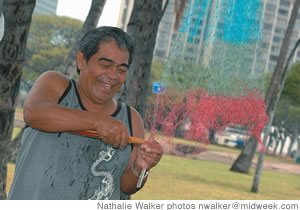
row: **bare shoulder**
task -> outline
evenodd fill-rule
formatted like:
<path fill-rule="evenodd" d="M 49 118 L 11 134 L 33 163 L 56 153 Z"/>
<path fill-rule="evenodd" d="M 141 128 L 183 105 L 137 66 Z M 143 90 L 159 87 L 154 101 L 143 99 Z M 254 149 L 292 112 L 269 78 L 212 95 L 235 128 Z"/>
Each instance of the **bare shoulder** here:
<path fill-rule="evenodd" d="M 38 83 L 38 81 L 41 82 L 39 81 L 46 82 L 51 82 L 57 85 L 63 85 L 68 86 L 69 82 L 68 78 L 64 75 L 56 71 L 47 71 L 40 75 L 40 76 L 37 81 Z"/>
<path fill-rule="evenodd" d="M 47 71 L 40 75 L 40 76 L 36 81 L 34 85 L 35 86 L 40 89 L 40 88 L 47 87 L 48 90 L 53 89 L 51 90 L 55 90 L 59 92 L 63 92 L 68 86 L 69 85 L 69 81 L 67 77 L 56 71 Z"/>
<path fill-rule="evenodd" d="M 69 81 L 67 77 L 55 71 L 48 71 L 40 75 L 40 76 L 36 81 L 30 91 L 25 102 L 25 105 L 30 104 L 41 101 L 50 101 L 57 102 L 60 97 L 69 85 Z"/>

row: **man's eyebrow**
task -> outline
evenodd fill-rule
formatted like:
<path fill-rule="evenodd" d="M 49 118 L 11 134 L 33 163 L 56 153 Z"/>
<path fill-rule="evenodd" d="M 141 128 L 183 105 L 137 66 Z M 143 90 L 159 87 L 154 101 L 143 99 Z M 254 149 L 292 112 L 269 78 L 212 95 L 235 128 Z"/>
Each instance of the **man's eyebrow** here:
<path fill-rule="evenodd" d="M 113 60 L 103 57 L 102 57 L 97 60 L 99 61 L 106 61 L 114 63 Z M 125 63 L 121 64 L 118 66 L 123 66 L 127 68 L 129 68 L 129 65 Z"/>
<path fill-rule="evenodd" d="M 121 64 L 118 66 L 123 66 L 127 68 L 128 70 L 129 66 L 130 65 L 123 63 L 125 64 Z"/>
<path fill-rule="evenodd" d="M 112 60 L 107 58 L 102 57 L 97 60 L 101 61 L 104 60 L 104 61 L 113 62 Z"/>

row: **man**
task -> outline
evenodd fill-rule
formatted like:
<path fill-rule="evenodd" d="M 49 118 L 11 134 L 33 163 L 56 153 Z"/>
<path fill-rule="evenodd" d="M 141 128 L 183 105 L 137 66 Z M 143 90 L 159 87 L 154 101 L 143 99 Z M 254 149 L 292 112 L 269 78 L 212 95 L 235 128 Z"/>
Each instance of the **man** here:
<path fill-rule="evenodd" d="M 145 165 L 148 171 L 158 163 L 163 153 L 160 145 L 154 141 L 150 141 L 140 146 L 128 144 L 128 139 L 130 135 L 144 139 L 143 121 L 135 109 L 113 99 L 126 80 L 127 72 L 132 61 L 133 48 L 133 41 L 126 33 L 116 27 L 101 27 L 90 31 L 84 36 L 80 42 L 77 54 L 77 63 L 79 75 L 78 81 L 70 80 L 56 72 L 50 71 L 41 75 L 32 88 L 24 104 L 24 120 L 29 127 L 24 131 L 21 149 L 17 160 L 14 178 L 8 198 L 10 199 L 120 199 L 120 191 L 127 194 L 132 194 L 139 190 L 136 186 L 141 172 Z M 84 131 L 91 130 L 97 131 L 101 139 L 95 139 L 88 137 L 71 134 L 72 131 Z"/>

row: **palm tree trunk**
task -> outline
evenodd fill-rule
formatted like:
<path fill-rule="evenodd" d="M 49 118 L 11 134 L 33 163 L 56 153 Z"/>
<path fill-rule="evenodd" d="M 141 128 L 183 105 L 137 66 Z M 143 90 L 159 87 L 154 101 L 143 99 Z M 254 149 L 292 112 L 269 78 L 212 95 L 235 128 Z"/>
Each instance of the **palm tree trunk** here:
<path fill-rule="evenodd" d="M 285 135 L 283 140 L 281 141 L 281 145 L 279 155 L 282 156 L 283 156 L 283 151 L 287 138 L 287 136 Z"/>
<path fill-rule="evenodd" d="M 287 155 L 285 156 L 289 157 L 291 154 L 292 148 L 297 139 L 298 136 L 297 135 L 298 131 L 297 133 L 298 126 L 297 128 L 297 123 L 296 123 L 297 121 L 293 123 L 292 128 L 292 134 L 290 139 L 290 143 L 288 149 Z"/>
<path fill-rule="evenodd" d="M 300 0 L 296 0 L 290 17 L 285 36 L 283 40 L 278 60 L 269 86 L 265 97 L 265 102 L 267 109 L 267 113 L 270 118 L 271 113 L 274 108 L 274 103 L 272 103 L 272 98 L 274 102 L 274 100 L 275 95 L 278 91 L 280 79 L 283 71 L 283 67 L 285 62 L 292 34 L 298 11 L 300 3 Z M 244 148 L 241 153 L 233 164 L 232 168 L 238 168 L 233 165 L 235 164 L 252 166 L 248 162 L 248 161 L 252 162 L 253 158 L 254 155 L 248 155 L 249 159 L 241 159 L 240 156 L 244 156 L 245 150 L 244 152 Z M 270 129 L 265 129 L 265 137 L 264 145 L 265 145 L 267 141 L 267 137 L 269 136 Z M 248 170 L 243 170 L 243 173 L 248 173 L 250 168 L 246 169 Z M 254 152 L 256 152 L 254 148 L 250 150 Z M 240 162 L 246 160 L 247 162 Z M 252 146 L 256 146 L 253 143 Z M 242 171 L 238 171 L 236 172 L 240 172 Z M 235 171 L 237 170 L 232 170 Z"/>
<path fill-rule="evenodd" d="M 81 30 L 80 34 L 74 44 L 68 55 L 66 60 L 60 69 L 60 72 L 68 76 L 68 77 L 72 77 L 75 73 L 77 68 L 76 59 L 76 55 L 78 48 L 78 43 L 87 32 L 88 31 L 92 29 L 96 28 L 103 10 L 106 0 L 92 0 L 91 6 L 87 17 Z"/>
<path fill-rule="evenodd" d="M 267 113 L 270 117 L 270 122 L 268 123 L 264 133 L 264 138 L 263 143 L 266 144 L 271 128 L 275 111 L 282 91 L 286 80 L 288 69 L 290 61 L 300 43 L 300 39 L 298 40 L 290 54 L 287 60 L 284 69 L 283 67 L 286 55 L 288 51 L 289 45 L 293 30 L 296 20 L 300 4 L 300 0 L 296 0 L 293 8 L 287 29 L 281 48 L 279 59 L 276 66 L 275 71 L 272 77 L 271 83 L 269 89 L 268 87 L 268 92 L 272 91 L 273 87 L 272 97 L 267 98 L 268 94 L 265 99 L 267 106 Z M 264 151 L 262 151 L 259 156 L 254 178 L 251 190 L 251 192 L 258 192 L 264 157 Z M 273 80 L 274 75 L 276 73 L 276 69 L 279 72 L 276 78 Z M 280 88 L 277 92 L 275 92 L 275 88 Z M 271 98 L 274 98 L 272 102 Z"/>
<path fill-rule="evenodd" d="M 17 156 L 21 145 L 22 136 L 25 129 L 25 127 L 23 127 L 15 138 L 11 141 L 7 151 L 8 151 L 8 162 L 11 162 L 16 163 Z"/>
<path fill-rule="evenodd" d="M 162 7 L 162 0 L 135 0 L 133 8 L 129 22 L 127 26 L 127 33 L 134 39 L 135 43 L 135 52 L 133 62 L 131 65 L 130 70 L 128 74 L 126 83 L 124 84 L 122 89 L 116 97 L 119 100 L 124 101 L 136 108 L 138 110 L 142 117 L 144 117 L 145 108 L 146 102 L 146 95 L 149 81 L 154 48 L 155 46 L 156 36 L 159 24 L 168 4 L 169 0 L 167 0 L 163 8 Z M 121 194 L 121 200 L 126 200 L 130 199 L 130 195 Z"/>
<path fill-rule="evenodd" d="M 257 144 L 256 138 L 253 135 L 246 143 L 242 151 L 236 160 L 235 160 L 230 169 L 232 171 L 242 173 L 248 173 L 251 166 L 254 155 L 256 150 Z"/>
<path fill-rule="evenodd" d="M 300 163 L 300 138 L 298 136 L 298 121 L 296 121 L 296 128 L 297 126 L 296 134 L 297 146 L 296 159 L 296 163 Z"/>
<path fill-rule="evenodd" d="M 98 23 L 100 17 L 102 13 L 103 8 L 105 4 L 106 0 L 93 0 L 87 17 L 81 31 L 80 35 L 73 46 L 68 55 L 66 62 L 62 65 L 61 69 L 60 69 L 62 73 L 70 77 L 72 77 L 74 74 L 76 70 L 76 54 L 78 46 L 78 43 L 83 36 L 87 31 L 92 29 L 95 28 Z M 22 137 L 24 130 L 24 126 L 16 138 L 12 141 L 9 147 L 9 151 L 8 161 L 13 162 L 17 161 L 16 160 L 17 156 L 21 142 Z M 29 86 L 31 85 L 26 85 Z"/>
<path fill-rule="evenodd" d="M 0 199 L 6 199 L 6 185 L 7 163 L 8 157 L 7 150 L 12 136 L 14 115 L 16 103 L 16 99 L 19 92 L 19 89 L 22 72 L 22 67 L 24 60 L 24 54 L 26 46 L 28 34 L 32 18 L 32 14 L 35 4 L 35 0 L 5 0 L 4 5 L 5 29 L 3 38 L 0 44 L 0 126 Z"/>
<path fill-rule="evenodd" d="M 130 36 L 134 39 L 136 48 L 135 47 L 135 52 L 133 62 L 131 65 L 130 70 L 128 74 L 126 83 L 124 85 L 123 89 L 118 96 L 118 99 L 127 102 L 138 110 L 142 117 L 144 117 L 147 90 L 149 85 L 151 66 L 158 28 L 161 19 L 164 13 L 165 9 L 168 4 L 168 0 L 166 2 L 163 9 L 162 6 L 162 0 L 139 0 L 134 2 L 132 13 L 127 27 L 127 31 Z"/>

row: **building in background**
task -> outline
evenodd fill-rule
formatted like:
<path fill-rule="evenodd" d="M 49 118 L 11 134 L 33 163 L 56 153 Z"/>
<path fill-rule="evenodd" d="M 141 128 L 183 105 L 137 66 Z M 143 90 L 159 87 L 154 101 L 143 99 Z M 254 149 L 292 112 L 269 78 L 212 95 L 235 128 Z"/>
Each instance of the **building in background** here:
<path fill-rule="evenodd" d="M 36 0 L 36 4 L 34 9 L 33 14 L 39 14 L 52 15 L 56 15 L 56 12 L 58 4 L 58 0 Z"/>
<path fill-rule="evenodd" d="M 154 59 L 165 61 L 167 59 L 171 45 L 173 30 L 175 22 L 175 14 L 174 10 L 175 2 L 174 0 L 170 0 L 168 6 L 160 23 L 159 28 L 157 34 L 156 45 L 154 51 Z M 134 0 L 123 0 L 121 3 L 118 21 L 117 27 L 118 27 L 126 31 L 128 22 L 129 22 L 130 17 L 133 6 Z M 165 0 L 164 0 L 163 5 L 165 4 Z"/>
<path fill-rule="evenodd" d="M 249 62 L 253 62 L 252 69 L 257 69 L 257 65 L 261 66 L 264 72 L 272 71 L 275 69 L 281 46 L 292 10 L 293 6 L 293 1 L 289 0 L 264 0 L 263 2 L 264 6 L 263 13 L 264 18 L 262 28 L 262 45 L 263 51 L 262 56 L 258 62 L 254 56 L 248 58 Z M 211 29 L 212 21 L 217 20 L 213 18 L 218 12 L 216 8 L 220 8 L 220 6 L 209 7 L 205 12 L 205 17 L 199 22 L 198 26 L 190 31 L 194 31 L 192 37 L 190 36 L 191 32 L 185 34 L 184 52 L 185 59 L 197 62 L 205 62 L 205 55 L 209 56 L 211 52 L 209 47 L 212 40 L 205 41 L 207 34 Z M 175 0 L 170 0 L 164 15 L 160 23 L 157 35 L 153 58 L 157 60 L 166 61 L 170 53 L 172 44 L 176 39 L 176 34 L 178 33 L 174 28 L 176 16 Z M 118 26 L 119 27 L 125 30 L 131 13 L 134 0 L 123 0 L 120 8 L 120 12 Z M 300 36 L 300 12 L 294 27 L 294 31 L 291 40 L 289 51 L 293 48 L 297 40 Z M 300 49 L 298 49 L 290 63 L 300 62 Z M 220 1 L 212 0 L 207 2 L 214 4 L 222 2 L 222 6 L 224 7 L 228 1 Z M 198 0 L 186 0 L 186 8 Z M 249 51 L 248 55 L 255 55 L 254 48 Z"/>
<path fill-rule="evenodd" d="M 118 27 L 125 31 L 127 31 L 127 25 L 129 21 L 133 7 L 134 0 L 122 0 L 121 3 L 120 8 L 119 15 L 118 19 L 117 24 Z"/>
<path fill-rule="evenodd" d="M 264 15 L 263 36 L 262 36 L 264 47 L 266 51 L 264 59 L 266 60 L 265 71 L 273 71 L 275 68 L 280 51 L 281 46 L 288 24 L 289 18 L 291 14 L 293 6 L 294 1 L 288 0 L 264 0 Z M 288 54 L 290 53 L 300 35 L 300 13 L 298 13 L 297 19 L 294 28 L 293 34 L 291 40 L 289 49 Z M 291 62 L 292 63 L 300 61 L 300 51 L 298 48 Z"/>

